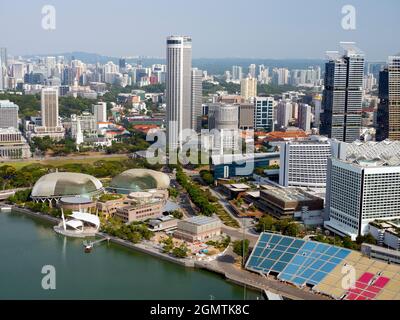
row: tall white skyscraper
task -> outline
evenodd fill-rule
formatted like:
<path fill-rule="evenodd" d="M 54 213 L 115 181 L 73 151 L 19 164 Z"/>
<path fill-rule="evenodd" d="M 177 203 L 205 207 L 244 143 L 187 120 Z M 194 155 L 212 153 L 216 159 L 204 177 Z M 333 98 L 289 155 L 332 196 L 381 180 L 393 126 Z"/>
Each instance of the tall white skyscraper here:
<path fill-rule="evenodd" d="M 48 136 L 53 139 L 58 140 L 64 138 L 65 131 L 59 119 L 58 87 L 43 87 L 41 93 L 41 114 L 42 122 L 41 126 L 35 126 L 33 131 L 28 134 L 29 138 L 38 137 L 43 137 Z"/>
<path fill-rule="evenodd" d="M 279 129 L 283 127 L 288 127 L 289 124 L 292 117 L 292 105 L 291 101 L 283 100 L 281 101 L 280 101 L 277 107 L 277 128 Z"/>
<path fill-rule="evenodd" d="M 181 147 L 183 138 L 182 134 L 184 129 L 190 129 L 192 125 L 191 109 L 192 105 L 192 39 L 187 36 L 171 36 L 167 38 L 167 68 L 166 91 L 166 102 L 167 108 L 166 112 L 167 126 L 167 140 L 168 148 L 174 148 Z"/>
<path fill-rule="evenodd" d="M 248 73 L 250 77 L 255 78 L 256 78 L 256 66 L 255 64 L 251 64 L 249 67 L 249 73 Z"/>
<path fill-rule="evenodd" d="M 105 102 L 100 102 L 92 106 L 92 110 L 96 123 L 101 122 L 106 122 L 107 120 L 107 103 Z"/>
<path fill-rule="evenodd" d="M 47 87 L 49 88 L 43 88 L 41 94 L 41 108 L 42 126 L 46 128 L 47 130 L 52 131 L 53 128 L 59 127 L 59 121 L 58 117 L 59 115 L 58 92 L 58 88 Z"/>
<path fill-rule="evenodd" d="M 232 80 L 234 81 L 238 81 L 242 80 L 243 75 L 242 68 L 241 66 L 233 66 L 232 69 Z"/>
<path fill-rule="evenodd" d="M 199 133 L 200 133 L 202 124 L 202 80 L 203 74 L 202 70 L 196 68 L 192 68 L 192 77 L 191 81 L 192 85 L 192 98 L 191 113 L 192 129 Z"/>
<path fill-rule="evenodd" d="M 3 90 L 7 88 L 7 72 L 8 64 L 7 53 L 7 49 L 5 48 L 0 48 L 0 90 Z"/>
<path fill-rule="evenodd" d="M 241 96 L 246 100 L 248 100 L 257 96 L 257 81 L 255 78 L 249 77 L 250 78 L 245 78 L 241 80 Z"/>

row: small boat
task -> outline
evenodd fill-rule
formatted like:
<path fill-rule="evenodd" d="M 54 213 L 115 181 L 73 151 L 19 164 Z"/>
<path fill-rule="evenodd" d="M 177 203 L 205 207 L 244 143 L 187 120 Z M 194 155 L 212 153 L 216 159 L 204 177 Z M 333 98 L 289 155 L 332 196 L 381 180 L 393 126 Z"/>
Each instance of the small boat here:
<path fill-rule="evenodd" d="M 90 245 L 85 245 L 84 252 L 86 253 L 90 253 L 92 250 L 93 246 L 89 244 Z"/>
<path fill-rule="evenodd" d="M 1 207 L 1 211 L 4 212 L 8 212 L 12 210 L 12 208 L 10 207 Z"/>

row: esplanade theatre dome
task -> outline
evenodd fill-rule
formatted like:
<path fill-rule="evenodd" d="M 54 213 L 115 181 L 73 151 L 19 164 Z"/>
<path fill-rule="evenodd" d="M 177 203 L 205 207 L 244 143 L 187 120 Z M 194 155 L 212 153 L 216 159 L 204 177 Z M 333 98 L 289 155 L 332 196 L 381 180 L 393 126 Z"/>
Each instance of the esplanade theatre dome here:
<path fill-rule="evenodd" d="M 141 191 L 153 189 L 167 189 L 170 183 L 170 179 L 168 175 L 164 173 L 152 170 L 146 169 L 131 169 L 126 171 L 125 171 L 113 178 L 110 184 L 110 188 L 117 192 L 128 194 L 126 193 Z"/>
<path fill-rule="evenodd" d="M 95 196 L 103 192 L 103 184 L 96 178 L 87 174 L 66 172 L 57 172 L 55 173 L 51 173 L 43 176 L 37 181 L 32 190 L 31 197 L 35 200 L 58 200 L 62 197 L 69 196 L 78 196 L 76 197 L 84 196 L 89 197 Z"/>

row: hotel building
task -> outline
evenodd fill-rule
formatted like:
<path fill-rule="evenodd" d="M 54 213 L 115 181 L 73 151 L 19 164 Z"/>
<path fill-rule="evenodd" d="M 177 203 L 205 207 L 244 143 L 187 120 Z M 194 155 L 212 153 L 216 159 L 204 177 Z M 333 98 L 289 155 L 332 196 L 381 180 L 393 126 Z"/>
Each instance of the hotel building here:
<path fill-rule="evenodd" d="M 343 236 L 349 236 L 354 240 L 360 235 L 364 235 L 368 233 L 368 224 L 375 220 L 387 220 L 400 219 L 400 159 L 398 155 L 390 158 L 381 155 L 381 158 L 364 156 L 360 158 L 354 159 L 342 160 L 334 158 L 330 159 L 328 163 L 328 171 L 326 201 L 326 215 L 330 218 L 325 223 L 325 227 L 334 232 Z"/>

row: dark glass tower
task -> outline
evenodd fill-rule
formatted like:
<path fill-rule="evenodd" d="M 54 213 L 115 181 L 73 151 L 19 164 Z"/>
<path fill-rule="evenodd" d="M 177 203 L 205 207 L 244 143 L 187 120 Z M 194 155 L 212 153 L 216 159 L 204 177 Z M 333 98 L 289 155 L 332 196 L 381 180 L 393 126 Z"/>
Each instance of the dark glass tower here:
<path fill-rule="evenodd" d="M 400 55 L 389 57 L 388 65 L 380 72 L 379 81 L 379 94 L 380 102 L 378 106 L 376 129 L 376 141 L 382 141 L 387 139 L 394 140 L 400 140 Z"/>
<path fill-rule="evenodd" d="M 345 55 L 341 56 L 337 53 L 329 53 L 330 57 L 325 66 L 325 88 L 323 94 L 323 103 L 324 112 L 321 116 L 320 134 L 345 142 L 352 142 L 360 138 L 362 107 L 362 93 L 364 69 L 364 55 L 357 50 L 352 43 L 346 43 L 341 45 L 346 49 Z"/>

